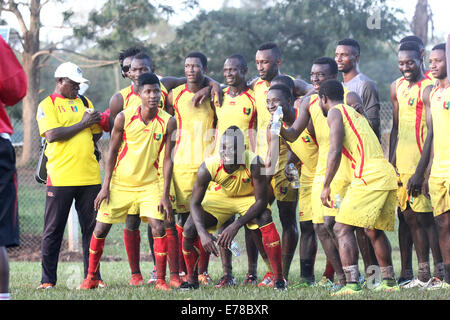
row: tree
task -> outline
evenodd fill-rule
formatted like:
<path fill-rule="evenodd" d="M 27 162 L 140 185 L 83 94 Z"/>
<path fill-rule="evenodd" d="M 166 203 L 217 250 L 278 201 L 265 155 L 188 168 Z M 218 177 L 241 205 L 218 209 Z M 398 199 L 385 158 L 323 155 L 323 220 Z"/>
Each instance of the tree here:
<path fill-rule="evenodd" d="M 411 24 L 411 29 L 414 34 L 423 40 L 425 46 L 427 45 L 428 39 L 428 28 L 430 21 L 433 27 L 432 12 L 427 0 L 418 0 L 416 4 L 415 11 Z"/>

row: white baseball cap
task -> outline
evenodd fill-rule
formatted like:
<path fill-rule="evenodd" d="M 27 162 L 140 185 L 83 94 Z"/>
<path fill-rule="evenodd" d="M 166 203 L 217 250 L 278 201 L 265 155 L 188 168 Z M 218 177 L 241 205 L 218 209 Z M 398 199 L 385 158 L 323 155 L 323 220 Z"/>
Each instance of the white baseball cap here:
<path fill-rule="evenodd" d="M 81 69 L 76 65 L 73 63 L 69 62 L 65 62 L 58 66 L 56 70 L 55 71 L 54 77 L 57 78 L 68 78 L 73 81 L 79 83 L 85 83 L 90 81 L 84 78 L 83 78 Z"/>

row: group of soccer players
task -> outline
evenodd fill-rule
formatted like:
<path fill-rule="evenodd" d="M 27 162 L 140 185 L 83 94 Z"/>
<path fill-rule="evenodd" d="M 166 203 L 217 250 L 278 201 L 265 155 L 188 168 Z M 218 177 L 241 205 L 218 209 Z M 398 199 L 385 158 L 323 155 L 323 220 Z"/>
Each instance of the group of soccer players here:
<path fill-rule="evenodd" d="M 195 289 L 212 281 L 208 274 L 209 255 L 214 254 L 222 259 L 223 275 L 216 288 L 235 285 L 230 247 L 239 230 L 244 227 L 248 269 L 244 284 L 286 289 L 289 283 L 289 270 L 300 238 L 300 287 L 329 286 L 333 295 L 361 293 L 365 277 L 359 274 L 358 259 L 360 252 L 364 261 L 366 279 L 376 266 L 381 273 L 381 282 L 366 286 L 374 290 L 390 292 L 403 287 L 448 288 L 450 281 L 450 186 L 450 146 L 445 134 L 450 124 L 450 97 L 447 74 L 450 63 L 445 44 L 436 45 L 430 53 L 430 72 L 424 70 L 424 46 L 416 36 L 402 39 L 398 53 L 398 62 L 402 77 L 392 83 L 393 121 L 388 162 L 384 156 L 380 142 L 379 104 L 375 84 L 358 71 L 359 45 L 353 38 L 338 42 L 335 58 L 319 57 L 312 61 L 310 83 L 281 73 L 282 58 L 280 48 L 273 42 L 264 43 L 257 50 L 255 60 L 259 78 L 247 80 L 247 60 L 240 54 L 230 55 L 224 62 L 223 72 L 226 86 L 206 76 L 208 68 L 206 55 L 193 51 L 185 57 L 185 77 L 157 77 L 150 56 L 135 48 L 122 51 L 119 58 L 123 76 L 131 80 L 131 85 L 112 96 L 103 129 L 111 133 L 103 184 L 94 204 L 97 214 L 97 222 L 90 242 L 89 269 L 80 289 L 92 289 L 99 286 L 98 270 L 107 234 L 112 224 L 125 223 L 124 240 L 131 271 L 130 285 L 139 286 L 144 283 L 140 268 L 140 221 L 148 223 L 149 238 L 155 266 L 153 279 L 156 290 Z M 397 206 L 402 267 L 398 282 L 395 277 L 390 244 L 385 231 L 393 231 Z M 328 262 L 323 277 L 316 282 L 314 272 L 317 243 L 316 236 L 320 241 Z M 272 131 L 274 113 L 281 105 L 283 113 L 282 126 L 278 134 Z M 282 229 L 279 233 L 272 219 L 271 205 L 276 201 Z M 268 270 L 260 282 L 257 277 L 257 261 L 260 254 Z M 413 244 L 419 261 L 417 279 L 413 276 L 411 258 Z M 298 170 L 300 187 L 293 188 L 294 174 L 287 168 L 293 163 Z M 434 275 L 430 273 L 429 250 L 434 259 Z M 339 71 L 343 74 L 344 82 L 337 81 Z M 166 283 L 167 264 L 171 276 Z M 300 237 L 297 224 L 297 213 L 299 217 Z"/>

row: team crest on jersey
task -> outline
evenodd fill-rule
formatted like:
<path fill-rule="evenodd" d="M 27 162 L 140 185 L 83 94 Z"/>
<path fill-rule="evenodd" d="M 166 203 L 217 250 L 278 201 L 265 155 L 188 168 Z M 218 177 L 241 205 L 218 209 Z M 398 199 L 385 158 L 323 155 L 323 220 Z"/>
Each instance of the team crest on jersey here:
<path fill-rule="evenodd" d="M 409 98 L 408 103 L 409 106 L 413 106 L 415 102 L 415 98 Z"/>
<path fill-rule="evenodd" d="M 308 136 L 304 137 L 302 137 L 303 142 L 308 143 L 311 141 L 310 137 Z"/>
<path fill-rule="evenodd" d="M 244 106 L 243 111 L 243 113 L 246 115 L 250 115 L 251 111 L 251 108 L 245 108 Z"/>
<path fill-rule="evenodd" d="M 171 202 L 175 202 L 176 199 L 174 195 L 169 195 L 169 199 Z"/>
<path fill-rule="evenodd" d="M 252 180 L 249 178 L 242 178 L 242 182 L 244 183 L 248 183 Z"/>
<path fill-rule="evenodd" d="M 78 112 L 78 109 L 76 105 L 75 106 L 71 106 L 72 111 L 74 112 Z"/>
<path fill-rule="evenodd" d="M 279 189 L 280 193 L 285 195 L 285 193 L 286 195 L 288 191 L 288 187 L 284 187 L 282 185 Z"/>
<path fill-rule="evenodd" d="M 154 133 L 154 140 L 159 141 L 161 139 L 162 135 L 157 133 Z"/>
<path fill-rule="evenodd" d="M 450 101 L 444 101 L 443 107 L 445 110 L 449 110 L 450 108 Z"/>

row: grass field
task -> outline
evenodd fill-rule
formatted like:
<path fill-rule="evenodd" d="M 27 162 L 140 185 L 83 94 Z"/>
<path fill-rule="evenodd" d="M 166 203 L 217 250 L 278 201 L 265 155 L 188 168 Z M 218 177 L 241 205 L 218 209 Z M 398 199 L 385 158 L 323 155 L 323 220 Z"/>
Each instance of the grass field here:
<path fill-rule="evenodd" d="M 11 298 L 15 300 L 330 300 L 424 300 L 450 300 L 450 294 L 449 290 L 425 291 L 413 289 L 390 293 L 377 293 L 366 289 L 363 294 L 356 297 L 338 298 L 331 297 L 328 291 L 323 288 L 289 289 L 283 292 L 277 292 L 272 289 L 259 288 L 242 286 L 241 283 L 247 271 L 247 258 L 244 251 L 239 257 L 233 257 L 233 270 L 238 286 L 231 288 L 214 289 L 214 285 L 205 286 L 195 291 L 185 292 L 174 290 L 167 292 L 156 291 L 150 284 L 139 288 L 131 287 L 127 285 L 130 275 L 125 250 L 123 246 L 122 225 L 114 225 L 107 239 L 104 256 L 113 257 L 120 261 L 102 262 L 101 266 L 102 276 L 108 288 L 86 291 L 75 290 L 83 279 L 81 262 L 60 262 L 58 270 L 58 284 L 53 290 L 42 291 L 36 290 L 41 276 L 41 262 L 10 262 L 11 276 L 10 284 L 11 290 Z M 400 271 L 400 257 L 396 232 L 387 233 L 391 241 L 393 252 L 394 267 L 397 277 Z M 210 263 L 209 272 L 216 283 L 221 278 L 221 260 L 212 256 Z M 290 273 L 290 286 L 294 286 L 299 280 L 300 269 L 298 253 L 295 254 Z M 325 264 L 325 257 L 319 245 L 316 261 L 315 273 L 317 281 L 321 277 Z M 146 226 L 141 224 L 141 252 L 148 252 L 148 247 Z M 153 262 L 144 261 L 140 264 L 143 276 L 147 280 L 153 267 Z M 266 268 L 260 257 L 258 271 L 259 280 L 263 277 Z M 244 247 L 243 231 L 241 229 L 236 238 L 242 251 Z M 274 207 L 274 219 L 281 234 L 281 229 L 279 224 L 277 211 Z M 414 255 L 413 266 L 417 268 L 417 262 Z M 364 269 L 360 258 L 360 270 Z"/>

